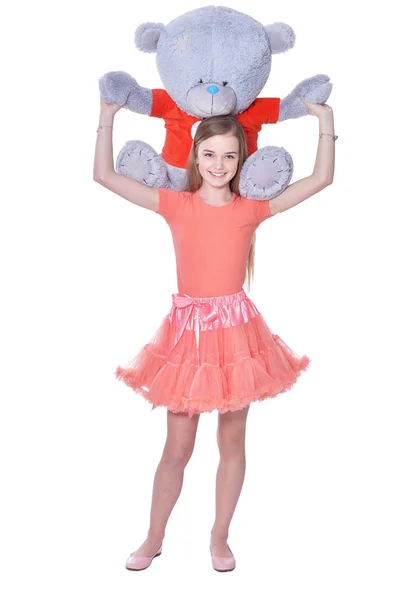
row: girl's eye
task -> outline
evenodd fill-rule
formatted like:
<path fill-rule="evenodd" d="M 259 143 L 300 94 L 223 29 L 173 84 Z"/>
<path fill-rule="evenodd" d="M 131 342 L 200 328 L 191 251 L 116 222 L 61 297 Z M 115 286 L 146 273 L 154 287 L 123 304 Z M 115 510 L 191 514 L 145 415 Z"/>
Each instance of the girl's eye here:
<path fill-rule="evenodd" d="M 227 82 L 225 81 L 221 83 L 223 84 L 221 85 L 226 86 L 227 84 Z"/>
<path fill-rule="evenodd" d="M 233 160 L 234 156 L 232 155 L 227 155 L 227 158 L 232 158 Z"/>
<path fill-rule="evenodd" d="M 206 152 L 205 157 L 209 157 L 213 155 L 211 153 L 207 153 Z"/>

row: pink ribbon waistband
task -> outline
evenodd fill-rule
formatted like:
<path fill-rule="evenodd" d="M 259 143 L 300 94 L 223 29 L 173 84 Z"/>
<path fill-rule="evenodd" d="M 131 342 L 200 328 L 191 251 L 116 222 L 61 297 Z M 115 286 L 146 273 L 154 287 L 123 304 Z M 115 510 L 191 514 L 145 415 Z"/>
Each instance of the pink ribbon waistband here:
<path fill-rule="evenodd" d="M 173 347 L 177 344 L 192 319 L 192 327 L 195 333 L 198 362 L 199 365 L 199 335 L 200 329 L 217 329 L 241 324 L 248 321 L 256 316 L 259 312 L 253 303 L 246 295 L 243 289 L 235 294 L 210 298 L 195 298 L 183 293 L 172 294 L 172 300 L 173 306 L 169 314 L 176 326 L 176 332 Z"/>

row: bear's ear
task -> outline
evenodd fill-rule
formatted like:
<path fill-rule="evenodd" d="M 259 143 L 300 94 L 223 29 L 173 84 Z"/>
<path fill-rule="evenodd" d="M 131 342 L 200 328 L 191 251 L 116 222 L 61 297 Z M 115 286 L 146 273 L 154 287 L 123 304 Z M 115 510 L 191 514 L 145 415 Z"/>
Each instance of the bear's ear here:
<path fill-rule="evenodd" d="M 148 53 L 156 52 L 157 48 L 158 41 L 161 34 L 165 29 L 165 26 L 161 23 L 154 23 L 148 22 L 143 24 L 138 27 L 135 33 L 135 43 L 138 49 L 144 52 L 150 52 Z"/>
<path fill-rule="evenodd" d="M 276 54 L 284 52 L 290 49 L 294 46 L 295 40 L 295 34 L 292 28 L 288 25 L 284 23 L 277 22 L 270 25 L 265 26 L 265 30 L 270 43 L 271 47 L 272 54 Z"/>

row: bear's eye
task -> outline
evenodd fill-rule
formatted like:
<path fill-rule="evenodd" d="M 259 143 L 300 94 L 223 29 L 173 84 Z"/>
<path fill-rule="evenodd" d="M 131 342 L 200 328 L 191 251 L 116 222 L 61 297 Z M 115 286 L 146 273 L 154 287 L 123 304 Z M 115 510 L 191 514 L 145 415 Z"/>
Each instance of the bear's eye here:
<path fill-rule="evenodd" d="M 201 80 L 200 78 L 199 83 L 202 84 L 203 82 L 202 78 Z"/>
<path fill-rule="evenodd" d="M 227 84 L 227 82 L 225 81 L 221 83 L 224 85 L 222 86 L 226 86 Z"/>

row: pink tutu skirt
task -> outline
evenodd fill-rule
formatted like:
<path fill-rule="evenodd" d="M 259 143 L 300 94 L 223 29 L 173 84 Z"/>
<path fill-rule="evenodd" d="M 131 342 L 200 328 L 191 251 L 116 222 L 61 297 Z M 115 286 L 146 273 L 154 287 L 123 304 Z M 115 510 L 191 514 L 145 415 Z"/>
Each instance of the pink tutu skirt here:
<path fill-rule="evenodd" d="M 283 341 L 279 336 L 272 333 L 258 310 L 242 288 L 238 293 L 223 296 L 194 298 L 182 293 L 172 294 L 173 304 L 153 337 L 125 367 L 118 366 L 114 375 L 149 401 L 153 409 L 161 405 L 175 413 L 186 412 L 190 418 L 195 414 L 216 410 L 221 413 L 242 409 L 254 401 L 272 397 L 291 388 L 303 370 L 307 368 L 310 361 L 307 356 L 298 357 Z"/>

